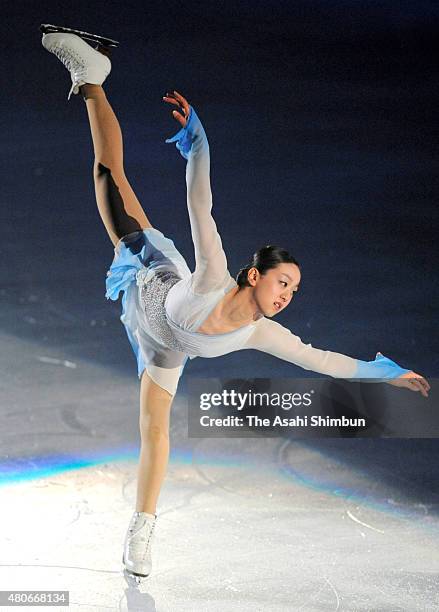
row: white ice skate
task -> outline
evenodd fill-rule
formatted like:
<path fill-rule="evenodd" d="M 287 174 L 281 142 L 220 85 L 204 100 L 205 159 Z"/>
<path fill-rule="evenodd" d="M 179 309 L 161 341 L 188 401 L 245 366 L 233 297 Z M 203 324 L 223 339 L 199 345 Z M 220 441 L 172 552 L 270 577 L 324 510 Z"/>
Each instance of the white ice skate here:
<path fill-rule="evenodd" d="M 128 581 L 138 584 L 142 583 L 150 574 L 152 569 L 152 559 L 151 555 L 152 537 L 156 522 L 157 516 L 143 512 L 134 512 L 125 539 L 123 559 L 125 577 Z"/>
<path fill-rule="evenodd" d="M 93 48 L 79 36 L 74 34 L 63 32 L 54 32 L 52 33 L 44 33 L 42 39 L 43 46 L 50 52 L 57 56 L 69 71 L 71 76 L 72 84 L 68 97 L 69 100 L 72 93 L 77 94 L 79 91 L 79 87 L 87 83 L 92 84 L 102 85 L 111 70 L 111 62 L 107 56 Z"/>

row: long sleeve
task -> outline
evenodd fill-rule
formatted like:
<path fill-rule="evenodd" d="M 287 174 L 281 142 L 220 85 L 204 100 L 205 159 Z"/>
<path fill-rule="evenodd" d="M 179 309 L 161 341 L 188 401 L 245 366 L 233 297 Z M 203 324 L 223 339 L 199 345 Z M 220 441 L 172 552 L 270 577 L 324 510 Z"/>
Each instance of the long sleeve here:
<path fill-rule="evenodd" d="M 208 141 L 203 127 L 194 109 L 190 106 L 190 112 L 186 126 L 179 131 L 175 136 L 166 140 L 167 144 L 176 142 L 176 147 L 187 161 L 186 173 L 187 193 L 187 202 L 195 254 L 195 270 L 192 276 L 192 288 L 194 292 L 202 294 L 223 286 L 229 277 L 226 258 L 216 224 L 211 214 L 212 206 L 212 197 L 210 181 L 210 158 Z"/>
<path fill-rule="evenodd" d="M 374 360 L 369 362 L 363 361 L 335 352 L 315 348 L 310 344 L 304 344 L 298 336 L 293 335 L 291 331 L 276 322 L 264 317 L 256 324 L 255 329 L 243 348 L 260 350 L 297 365 L 305 369 L 328 375 L 336 378 L 383 379 L 392 379 L 410 371 L 401 367 L 390 359 L 381 355 Z"/>

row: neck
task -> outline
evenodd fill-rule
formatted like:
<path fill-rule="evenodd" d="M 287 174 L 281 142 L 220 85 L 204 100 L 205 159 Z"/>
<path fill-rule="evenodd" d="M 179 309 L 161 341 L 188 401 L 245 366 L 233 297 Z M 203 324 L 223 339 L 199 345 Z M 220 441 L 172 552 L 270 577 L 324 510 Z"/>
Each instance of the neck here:
<path fill-rule="evenodd" d="M 240 324 L 251 323 L 259 319 L 262 315 L 257 306 L 253 298 L 253 293 L 251 287 L 245 287 L 243 288 L 235 287 L 228 295 L 223 305 L 221 316 L 235 324 Z"/>

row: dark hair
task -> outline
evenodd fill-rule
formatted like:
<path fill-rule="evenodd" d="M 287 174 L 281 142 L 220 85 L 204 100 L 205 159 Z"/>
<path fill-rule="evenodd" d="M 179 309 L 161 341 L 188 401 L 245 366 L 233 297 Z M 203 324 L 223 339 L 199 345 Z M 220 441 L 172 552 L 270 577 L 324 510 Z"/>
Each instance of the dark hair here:
<path fill-rule="evenodd" d="M 238 272 L 236 279 L 239 289 L 250 285 L 247 278 L 249 270 L 254 267 L 263 275 L 269 270 L 275 268 L 282 263 L 291 263 L 296 265 L 300 268 L 298 263 L 294 257 L 289 254 L 286 250 L 276 246 L 268 245 L 254 253 L 252 261 Z"/>

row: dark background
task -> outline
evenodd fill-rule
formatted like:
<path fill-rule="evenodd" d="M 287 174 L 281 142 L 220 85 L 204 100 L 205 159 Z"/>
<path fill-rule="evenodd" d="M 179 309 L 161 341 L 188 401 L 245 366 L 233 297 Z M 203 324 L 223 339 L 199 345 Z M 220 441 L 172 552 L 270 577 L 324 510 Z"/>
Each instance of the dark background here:
<path fill-rule="evenodd" d="M 302 288 L 290 307 L 276 319 L 308 343 L 371 361 L 378 350 L 402 365 L 430 377 L 438 375 L 437 326 L 438 286 L 437 274 L 438 184 L 438 4 L 431 2 L 305 1 L 291 2 L 140 2 L 10 3 L 2 24 L 2 129 L 1 248 L 2 276 L 0 326 L 5 333 L 59 349 L 61 359 L 83 358 L 136 376 L 135 360 L 118 319 L 121 305 L 104 300 L 105 274 L 112 260 L 112 246 L 97 215 L 92 180 L 92 151 L 84 104 L 77 95 L 67 102 L 71 79 L 60 63 L 40 46 L 39 23 L 62 24 L 119 39 L 106 89 L 124 130 L 126 171 L 153 225 L 172 238 L 192 267 L 193 257 L 185 199 L 184 161 L 174 147 L 163 141 L 179 129 L 160 97 L 170 88 L 182 92 L 195 107 L 207 131 L 211 147 L 214 212 L 233 276 L 256 249 L 268 243 L 284 246 L 301 262 Z M 186 374 L 239 376 L 304 376 L 298 367 L 263 354 L 242 352 L 212 360 L 195 359 L 186 366 Z"/>

